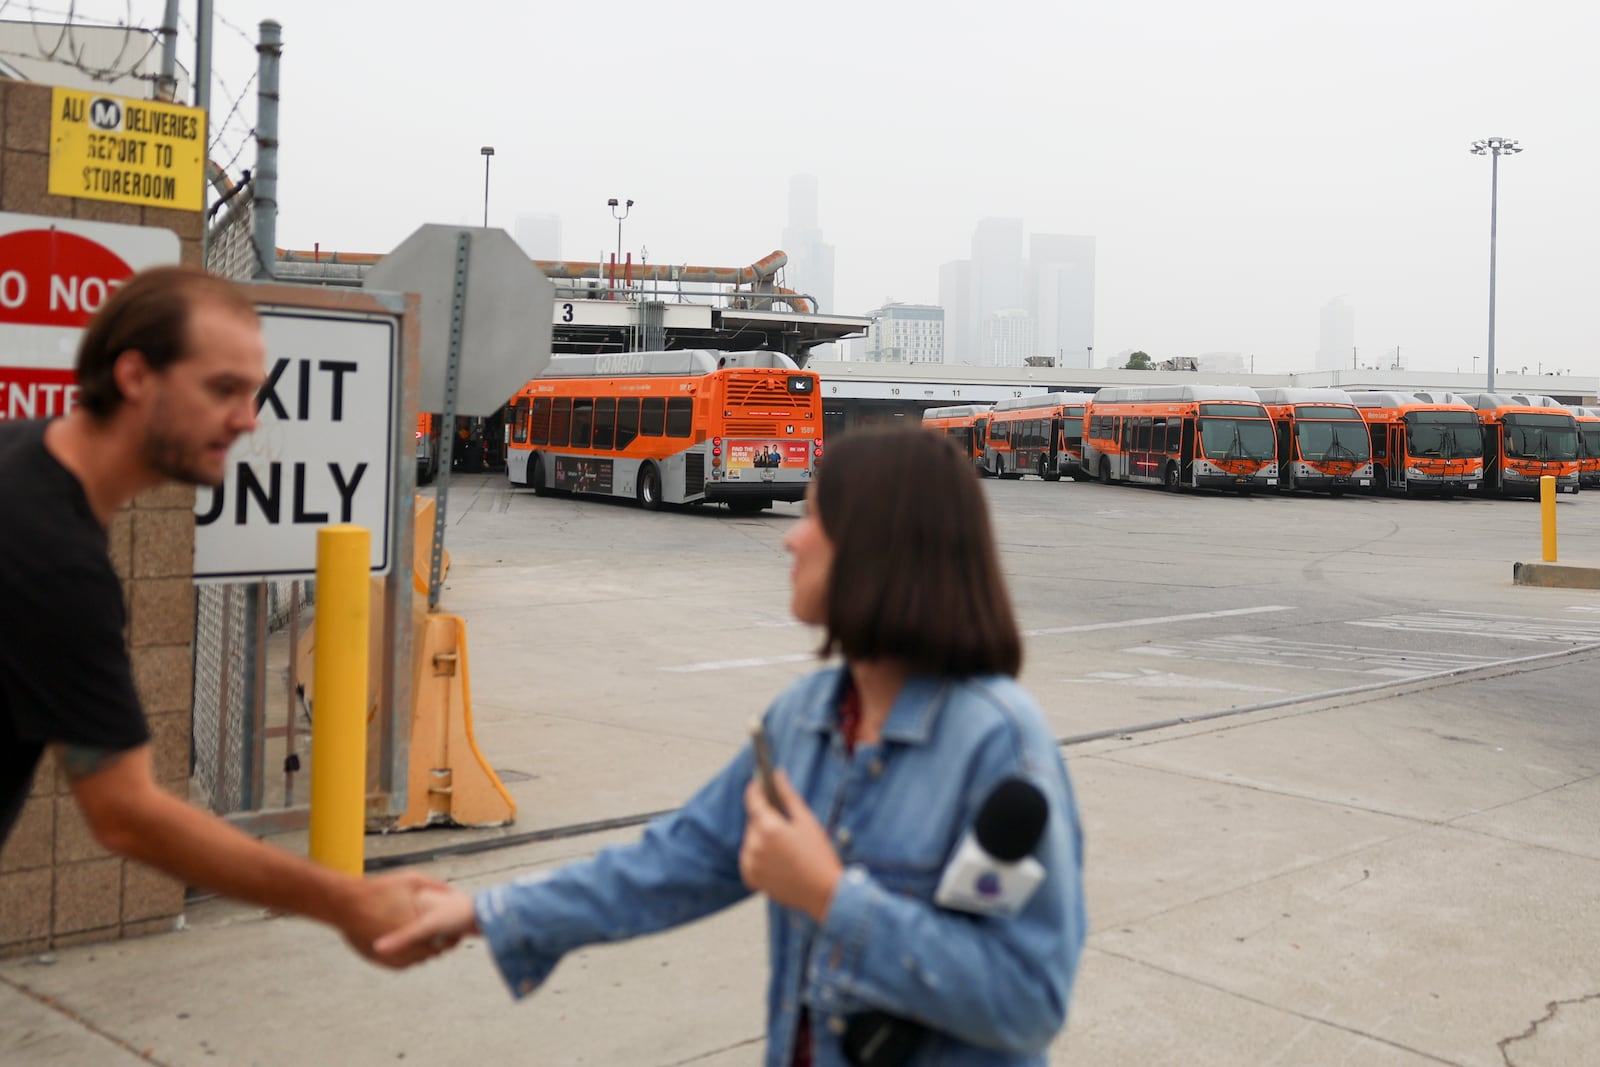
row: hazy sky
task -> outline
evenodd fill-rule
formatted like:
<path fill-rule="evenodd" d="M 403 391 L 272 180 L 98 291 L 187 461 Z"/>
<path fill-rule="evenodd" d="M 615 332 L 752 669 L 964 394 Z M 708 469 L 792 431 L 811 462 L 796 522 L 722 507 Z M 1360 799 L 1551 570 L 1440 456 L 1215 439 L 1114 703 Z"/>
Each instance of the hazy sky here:
<path fill-rule="evenodd" d="M 836 310 L 857 314 L 886 300 L 937 302 L 939 264 L 968 256 L 973 225 L 984 216 L 1022 217 L 1029 231 L 1092 234 L 1098 239 L 1096 349 L 1143 348 L 1159 358 L 1226 350 L 1256 355 L 1257 370 L 1310 369 L 1322 304 L 1341 294 L 1354 306 L 1361 363 L 1385 361 L 1396 345 L 1409 368 L 1468 371 L 1486 349 L 1490 162 L 1467 152 L 1476 137 L 1518 137 L 1526 152 L 1501 162 L 1497 365 L 1600 375 L 1594 294 L 1600 290 L 1600 139 L 1595 138 L 1600 10 L 1590 3 L 1375 0 L 1288 4 L 1278 0 L 1092 0 L 950 6 L 896 2 L 527 4 L 484 0 L 218 0 L 218 72 L 235 95 L 254 68 L 249 36 L 261 18 L 278 19 L 284 32 L 280 246 L 386 252 L 422 222 L 479 223 L 483 211 L 483 144 L 493 144 L 489 223 L 511 229 L 518 214 L 559 213 L 567 258 L 593 259 L 617 243 L 607 197 L 635 199 L 622 244 L 657 261 L 743 266 L 780 246 L 791 173 L 819 177 L 821 229 L 836 249 Z M 255 112 L 252 94 L 217 151 L 231 157 Z M 135 20 L 158 22 L 160 0 L 132 0 Z M 119 18 L 124 0 L 97 0 L 77 8 Z M 231 98 L 217 87 L 218 124 Z"/>

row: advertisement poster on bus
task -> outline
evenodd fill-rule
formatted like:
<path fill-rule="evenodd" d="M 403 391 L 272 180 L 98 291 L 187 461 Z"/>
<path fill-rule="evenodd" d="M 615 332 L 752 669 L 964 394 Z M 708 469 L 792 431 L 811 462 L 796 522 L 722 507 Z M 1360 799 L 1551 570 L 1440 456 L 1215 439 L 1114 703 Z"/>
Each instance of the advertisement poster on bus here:
<path fill-rule="evenodd" d="M 780 469 L 806 469 L 810 455 L 811 443 L 805 440 L 769 439 L 738 439 L 728 441 L 726 473 L 728 479 L 754 478 L 759 476 L 750 472 L 765 472 Z"/>
<path fill-rule="evenodd" d="M 613 461 L 609 459 L 563 457 L 558 455 L 554 460 L 554 483 L 557 488 L 578 493 L 611 494 L 613 490 Z"/>

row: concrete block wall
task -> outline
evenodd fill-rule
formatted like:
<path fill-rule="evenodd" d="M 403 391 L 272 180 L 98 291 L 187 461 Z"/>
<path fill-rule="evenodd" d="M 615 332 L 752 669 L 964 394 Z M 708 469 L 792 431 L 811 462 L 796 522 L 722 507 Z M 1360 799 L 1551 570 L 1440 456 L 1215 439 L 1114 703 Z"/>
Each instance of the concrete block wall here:
<path fill-rule="evenodd" d="M 47 757 L 37 774 L 19 824 L 0 855 L 0 958 L 169 929 L 183 910 L 184 887 L 169 878 L 108 853 L 94 841 L 53 758 Z M 109 533 L 111 554 L 128 606 L 128 637 L 135 681 L 150 725 L 156 774 L 161 786 L 186 800 L 189 794 L 195 593 L 192 578 L 194 489 L 168 485 L 143 494 L 115 517 Z M 179 235 L 184 263 L 201 264 L 201 214 L 57 196 L 47 192 L 51 86 L 0 80 L 0 211 L 166 228 Z"/>

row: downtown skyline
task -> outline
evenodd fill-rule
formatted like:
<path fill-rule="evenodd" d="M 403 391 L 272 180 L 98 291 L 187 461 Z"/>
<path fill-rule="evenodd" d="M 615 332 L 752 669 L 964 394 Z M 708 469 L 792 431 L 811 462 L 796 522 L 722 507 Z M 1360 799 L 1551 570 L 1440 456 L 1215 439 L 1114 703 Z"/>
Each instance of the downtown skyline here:
<path fill-rule="evenodd" d="M 1321 308 L 1341 294 L 1358 310 L 1353 345 L 1363 363 L 1401 350 L 1408 368 L 1466 372 L 1487 352 L 1490 162 L 1469 153 L 1474 140 L 1516 137 L 1527 150 L 1499 167 L 1497 363 L 1600 375 L 1586 304 L 1600 277 L 1591 249 L 1600 230 L 1600 156 L 1587 106 L 1600 87 L 1586 44 L 1600 35 L 1600 9 L 1536 0 L 1514 8 L 1424 0 L 1401 6 L 1369 0 L 1312 8 L 1239 0 L 1198 8 L 1171 0 L 1093 1 L 1047 12 L 1004 0 L 974 18 L 955 18 L 895 0 L 868 7 L 818 0 L 805 19 L 716 1 L 689 12 L 624 1 L 597 24 L 576 7 L 513 9 L 487 1 L 328 5 L 302 0 L 218 0 L 215 157 L 235 176 L 251 163 L 253 35 L 261 17 L 283 24 L 279 245 L 382 253 L 425 222 L 515 227 L 518 216 L 560 215 L 564 256 L 591 260 L 617 247 L 609 196 L 636 201 L 622 231 L 625 249 L 661 261 L 743 266 L 782 246 L 791 174 L 816 175 L 818 225 L 834 252 L 834 308 L 859 314 L 889 302 L 938 303 L 940 266 L 969 256 L 972 230 L 984 218 L 1024 218 L 1031 233 L 1095 236 L 1094 360 L 1135 348 L 1159 358 L 1234 351 L 1267 371 L 1310 369 L 1317 357 Z M 158 24 L 160 0 L 82 0 L 78 15 Z M 485 205 L 483 144 L 497 147 Z"/>

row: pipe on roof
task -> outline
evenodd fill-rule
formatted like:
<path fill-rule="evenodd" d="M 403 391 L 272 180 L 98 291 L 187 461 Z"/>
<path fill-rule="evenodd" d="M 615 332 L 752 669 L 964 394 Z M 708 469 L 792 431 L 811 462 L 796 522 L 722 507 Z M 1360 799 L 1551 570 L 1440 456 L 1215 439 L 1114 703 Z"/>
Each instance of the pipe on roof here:
<path fill-rule="evenodd" d="M 747 266 L 738 268 L 654 263 L 633 265 L 630 276 L 634 285 L 650 281 L 727 284 L 754 286 L 752 295 L 770 299 L 776 296 L 805 314 L 818 311 L 813 300 L 790 289 L 772 284 L 771 280 L 787 262 L 787 254 L 781 250 L 776 250 Z M 549 279 L 608 279 L 612 269 L 608 264 L 596 261 L 532 260 L 533 264 Z M 277 257 L 279 262 L 333 262 L 371 265 L 382 259 L 383 255 L 367 253 L 318 253 L 313 251 L 277 249 Z"/>

